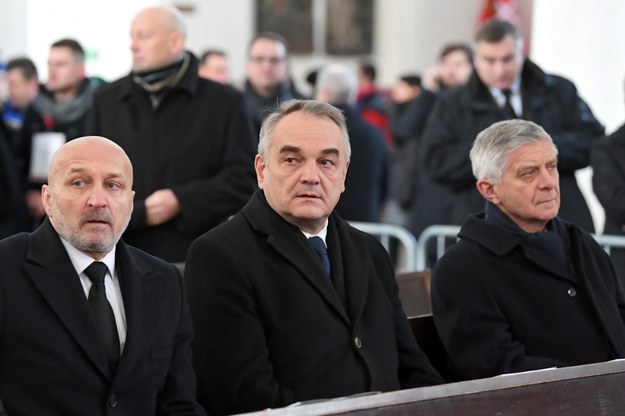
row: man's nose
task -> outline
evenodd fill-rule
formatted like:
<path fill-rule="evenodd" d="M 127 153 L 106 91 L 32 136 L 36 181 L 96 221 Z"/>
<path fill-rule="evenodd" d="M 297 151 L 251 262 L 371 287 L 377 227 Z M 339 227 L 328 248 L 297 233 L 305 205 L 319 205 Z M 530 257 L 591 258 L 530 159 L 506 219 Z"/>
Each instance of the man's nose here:
<path fill-rule="evenodd" d="M 316 161 L 309 161 L 311 162 L 306 162 L 302 168 L 302 181 L 308 183 L 312 183 L 314 184 L 319 183 L 320 178 L 319 169 L 317 165 Z"/>
<path fill-rule="evenodd" d="M 89 206 L 97 207 L 101 207 L 106 206 L 107 202 L 106 195 L 105 191 L 99 187 L 94 187 L 90 192 L 89 196 L 88 201 Z"/>

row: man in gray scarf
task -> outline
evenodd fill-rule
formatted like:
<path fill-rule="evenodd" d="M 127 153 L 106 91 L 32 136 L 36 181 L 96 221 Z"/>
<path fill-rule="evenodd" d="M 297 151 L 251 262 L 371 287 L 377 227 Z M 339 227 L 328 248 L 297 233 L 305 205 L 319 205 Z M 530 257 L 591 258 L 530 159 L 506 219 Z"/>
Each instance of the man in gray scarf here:
<path fill-rule="evenodd" d="M 22 129 L 19 152 L 23 161 L 22 172 L 24 178 L 29 184 L 29 189 L 26 193 L 26 202 L 31 216 L 36 224 L 44 217 L 45 213 L 40 197 L 40 186 L 46 179 L 34 176 L 31 164 L 32 153 L 36 151 L 46 139 L 45 134 L 50 132 L 61 133 L 66 141 L 83 136 L 85 119 L 92 102 L 94 93 L 103 81 L 97 78 L 88 78 L 85 74 L 85 55 L 84 50 L 80 43 L 73 39 L 65 38 L 53 43 L 50 49 L 48 60 L 48 77 L 46 83 L 40 87 L 39 94 L 26 112 Z M 36 169 L 46 171 L 47 167 L 43 166 Z"/>
<path fill-rule="evenodd" d="M 198 58 L 185 49 L 186 31 L 182 13 L 173 7 L 160 6 L 145 8 L 135 16 L 130 27 L 132 60 L 132 71 L 126 76 L 102 88 L 97 92 L 86 124 L 89 134 L 102 135 L 118 143 L 129 155 L 135 169 L 135 209 L 123 239 L 150 253 L 171 262 L 184 262 L 189 244 L 197 237 L 225 220 L 240 209 L 247 202 L 255 187 L 253 164 L 255 152 L 250 122 L 242 94 L 232 88 L 198 77 Z"/>

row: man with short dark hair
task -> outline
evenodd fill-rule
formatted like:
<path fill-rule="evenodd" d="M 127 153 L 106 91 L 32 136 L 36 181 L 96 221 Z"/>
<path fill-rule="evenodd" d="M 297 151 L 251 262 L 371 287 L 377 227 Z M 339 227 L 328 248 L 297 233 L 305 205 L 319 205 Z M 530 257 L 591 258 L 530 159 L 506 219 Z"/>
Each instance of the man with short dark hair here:
<path fill-rule="evenodd" d="M 246 79 L 243 90 L 251 113 L 253 117 L 253 122 L 257 139 L 262 121 L 279 103 L 296 98 L 305 98 L 296 89 L 291 80 L 289 72 L 287 40 L 279 34 L 272 32 L 263 32 L 254 36 L 248 46 L 248 61 L 246 65 Z"/>
<path fill-rule="evenodd" d="M 21 146 L 20 153 L 24 162 L 23 173 L 30 183 L 26 196 L 26 202 L 35 224 L 41 221 L 45 213 L 39 197 L 39 189 L 42 182 L 41 178 L 33 175 L 31 164 L 33 153 L 40 151 L 38 146 L 47 139 L 43 136 L 49 133 L 57 133 L 62 135 L 65 142 L 84 135 L 84 127 L 86 115 L 91 106 L 94 93 L 102 83 L 100 79 L 86 77 L 85 70 L 85 55 L 84 50 L 80 43 L 74 39 L 65 38 L 53 43 L 50 48 L 48 60 L 48 77 L 46 83 L 42 85 L 36 98 L 26 113 L 19 142 Z"/>
<path fill-rule="evenodd" d="M 458 235 L 459 241 L 448 249 L 435 265 L 432 278 L 432 302 L 434 321 L 456 374 L 461 379 L 483 378 L 508 373 L 592 363 L 625 357 L 625 295 L 608 256 L 589 233 L 558 217 L 560 201 L 558 150 L 549 134 L 533 122 L 518 119 L 498 122 L 479 133 L 470 151 L 470 158 L 477 189 L 486 202 L 485 211 L 467 217 Z"/>
<path fill-rule="evenodd" d="M 229 84 L 229 76 L 228 59 L 224 51 L 213 49 L 205 51 L 201 56 L 198 73 L 200 77 L 224 84 Z"/>
<path fill-rule="evenodd" d="M 333 211 L 344 188 L 350 157 L 349 139 L 341 110 L 320 101 L 292 100 L 284 103 L 263 122 L 255 165 L 259 189 L 241 211 L 228 222 L 202 236 L 190 247 L 185 269 L 185 281 L 196 335 L 194 339 L 194 365 L 198 379 L 198 399 L 213 416 L 285 406 L 298 401 L 326 399 L 371 391 L 386 391 L 443 383 L 441 378 L 418 347 L 400 303 L 392 264 L 386 251 L 375 238 L 353 228 Z"/>
<path fill-rule="evenodd" d="M 40 87 L 39 82 L 37 69 L 34 63 L 29 58 L 23 57 L 11 59 L 7 64 L 7 72 L 9 100 L 4 105 L 2 112 L 2 121 L 9 135 L 9 139 L 16 152 L 19 147 L 20 134 L 24 120 L 25 113 L 30 105 L 36 98 Z"/>
<path fill-rule="evenodd" d="M 587 104 L 579 96 L 575 85 L 565 78 L 545 73 L 535 64 L 523 55 L 523 37 L 517 28 L 507 21 L 491 20 L 475 34 L 474 70 L 467 84 L 439 96 L 430 116 L 422 141 L 422 159 L 428 175 L 438 184 L 444 187 L 448 193 L 443 200 L 430 200 L 428 204 L 447 218 L 447 224 L 461 224 L 466 215 L 483 209 L 483 199 L 474 188 L 469 157 L 469 150 L 476 135 L 485 128 L 495 122 L 507 119 L 518 118 L 534 121 L 549 131 L 560 152 L 559 164 L 562 195 L 561 217 L 574 223 L 590 232 L 594 230 L 591 214 L 576 181 L 575 171 L 588 166 L 590 161 L 589 150 L 591 143 L 604 134 L 604 128 L 594 116 Z"/>

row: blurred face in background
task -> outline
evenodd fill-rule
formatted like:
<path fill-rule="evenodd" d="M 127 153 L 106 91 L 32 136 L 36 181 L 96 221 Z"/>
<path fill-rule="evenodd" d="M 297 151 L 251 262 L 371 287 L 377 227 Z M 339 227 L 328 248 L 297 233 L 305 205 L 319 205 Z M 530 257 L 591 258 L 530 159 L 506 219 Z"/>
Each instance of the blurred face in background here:
<path fill-rule="evenodd" d="M 218 54 L 209 54 L 200 65 L 198 70 L 199 76 L 208 79 L 224 84 L 230 83 L 229 82 L 228 60 L 225 56 Z"/>
<path fill-rule="evenodd" d="M 487 87 L 497 88 L 501 90 L 510 88 L 517 75 L 521 72 L 524 60 L 521 47 L 510 34 L 504 37 L 501 41 L 494 43 L 483 41 L 478 42 L 475 49 L 474 65 L 478 76 Z"/>
<path fill-rule="evenodd" d="M 447 87 L 453 87 L 465 84 L 468 80 L 473 68 L 470 59 L 464 51 L 460 50 L 456 50 L 449 53 L 440 60 L 439 71 L 440 81 Z"/>
<path fill-rule="evenodd" d="M 84 63 L 74 52 L 71 48 L 65 46 L 51 47 L 48 62 L 48 78 L 46 84 L 46 88 L 51 92 L 55 94 L 66 94 L 77 93 L 80 84 L 85 77 L 85 72 Z"/>
<path fill-rule="evenodd" d="M 25 77 L 21 68 L 16 68 L 8 71 L 8 87 L 9 99 L 12 105 L 20 111 L 24 111 L 36 97 L 39 89 L 39 83 L 36 77 L 29 79 Z"/>
<path fill-rule="evenodd" d="M 288 78 L 288 71 L 286 59 L 287 55 L 285 45 L 275 39 L 259 38 L 250 47 L 249 59 L 247 65 L 247 78 L 254 89 L 259 93 L 264 95 L 268 95 L 274 92 L 279 85 Z"/>
<path fill-rule="evenodd" d="M 391 92 L 391 96 L 394 103 L 400 104 L 408 102 L 414 99 L 419 95 L 421 90 L 419 86 L 415 85 L 411 85 L 405 81 L 399 80 L 393 87 Z"/>
<path fill-rule="evenodd" d="M 184 49 L 184 35 L 177 26 L 176 17 L 168 10 L 164 8 L 152 7 L 139 12 L 132 21 L 130 33 L 133 71 L 147 71 L 160 68 L 174 62 L 182 53 Z"/>

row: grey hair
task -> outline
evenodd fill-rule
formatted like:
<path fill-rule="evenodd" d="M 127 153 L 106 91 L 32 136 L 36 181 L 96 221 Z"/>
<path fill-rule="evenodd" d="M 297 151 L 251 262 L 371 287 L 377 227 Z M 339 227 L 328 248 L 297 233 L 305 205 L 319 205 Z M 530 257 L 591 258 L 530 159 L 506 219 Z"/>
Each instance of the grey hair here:
<path fill-rule="evenodd" d="M 293 99 L 280 104 L 278 108 L 267 117 L 262 124 L 259 137 L 258 153 L 264 160 L 268 160 L 268 150 L 273 133 L 278 122 L 288 115 L 297 111 L 313 116 L 321 118 L 327 118 L 339 127 L 344 139 L 346 160 L 350 160 L 351 154 L 351 149 L 344 115 L 340 110 L 329 104 L 320 101 L 312 100 L 301 100 Z"/>
<path fill-rule="evenodd" d="M 356 103 L 358 88 L 358 80 L 355 72 L 346 66 L 341 64 L 330 64 L 321 69 L 317 77 L 316 89 L 325 91 L 330 94 L 332 103 L 343 104 L 352 104 Z"/>
<path fill-rule="evenodd" d="M 473 144 L 469 154 L 472 166 L 473 173 L 476 179 L 485 179 L 495 184 L 500 183 L 504 172 L 508 165 L 507 155 L 512 151 L 524 145 L 535 143 L 541 141 L 546 141 L 551 144 L 553 152 L 557 157 L 558 151 L 550 135 L 540 126 L 530 121 L 519 119 L 501 121 L 493 124 L 478 134 Z"/>

